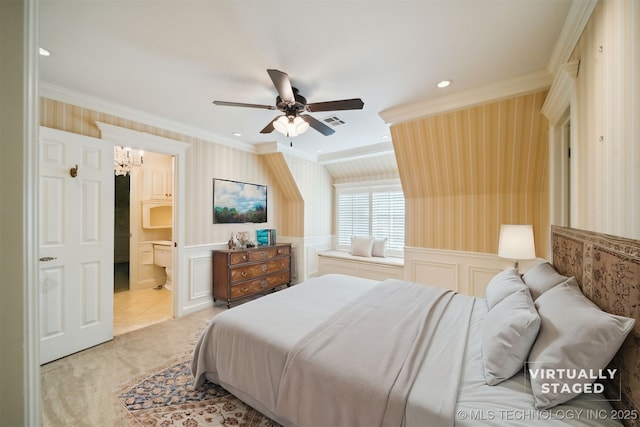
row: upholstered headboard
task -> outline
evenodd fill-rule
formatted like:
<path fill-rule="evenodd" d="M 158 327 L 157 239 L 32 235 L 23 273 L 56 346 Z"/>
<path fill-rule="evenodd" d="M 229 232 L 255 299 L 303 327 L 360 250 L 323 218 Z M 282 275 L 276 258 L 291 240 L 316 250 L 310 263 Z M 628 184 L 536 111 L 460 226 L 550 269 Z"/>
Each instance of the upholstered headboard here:
<path fill-rule="evenodd" d="M 640 241 L 622 238 L 604 234 L 556 226 L 552 226 L 551 231 L 553 264 L 562 275 L 575 277 L 585 295 L 603 310 L 613 314 L 634 318 L 636 322 L 632 331 L 611 363 L 620 372 L 621 390 L 620 396 L 607 396 L 616 409 L 638 411 L 640 414 Z M 625 420 L 627 426 L 640 426 L 640 420 Z M 606 391 L 617 390 L 617 384 L 613 387 L 606 387 Z"/>

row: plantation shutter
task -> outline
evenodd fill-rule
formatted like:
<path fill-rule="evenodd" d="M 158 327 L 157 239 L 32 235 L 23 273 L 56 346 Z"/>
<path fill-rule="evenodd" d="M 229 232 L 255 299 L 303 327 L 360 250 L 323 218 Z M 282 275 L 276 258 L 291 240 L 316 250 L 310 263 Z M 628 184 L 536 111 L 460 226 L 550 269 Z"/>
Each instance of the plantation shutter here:
<path fill-rule="evenodd" d="M 404 195 L 398 187 L 380 186 L 374 189 L 352 188 L 339 189 L 336 193 L 337 207 L 337 240 L 336 245 L 337 249 L 349 250 L 352 236 L 369 236 L 388 239 L 387 248 L 390 255 L 402 256 L 404 245 L 405 230 L 404 226 L 405 212 Z"/>
<path fill-rule="evenodd" d="M 404 197 L 402 192 L 373 192 L 372 196 L 371 211 L 372 223 L 371 236 L 378 238 L 388 237 L 388 249 L 402 250 L 404 246 L 404 239 L 405 235 L 404 226 L 405 215 L 404 202 Z"/>
<path fill-rule="evenodd" d="M 370 225 L 369 206 L 370 208 L 369 193 L 343 193 L 338 195 L 338 245 L 343 245 L 350 246 L 352 236 L 369 236 Z"/>

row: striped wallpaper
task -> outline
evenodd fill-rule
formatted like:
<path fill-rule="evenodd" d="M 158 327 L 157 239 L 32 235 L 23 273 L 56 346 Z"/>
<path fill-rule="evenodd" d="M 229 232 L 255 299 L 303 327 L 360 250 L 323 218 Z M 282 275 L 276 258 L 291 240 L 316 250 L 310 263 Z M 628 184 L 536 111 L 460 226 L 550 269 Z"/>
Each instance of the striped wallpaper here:
<path fill-rule="evenodd" d="M 406 246 L 496 253 L 500 225 L 504 223 L 521 223 L 534 224 L 537 256 L 546 256 L 548 252 L 549 217 L 548 190 L 548 123 L 540 112 L 547 90 L 394 125 L 391 129 L 400 176 L 406 200 Z"/>
<path fill-rule="evenodd" d="M 83 135 L 100 138 L 100 131 L 94 122 L 98 121 L 191 144 L 186 154 L 187 179 L 185 200 L 188 206 L 187 213 L 185 246 L 225 242 L 232 231 L 251 230 L 258 228 L 276 228 L 277 235 L 293 237 L 331 236 L 331 221 L 333 209 L 331 177 L 323 166 L 294 156 L 278 153 L 259 155 L 220 144 L 146 125 L 141 123 L 50 99 L 41 98 L 40 105 L 41 125 Z M 212 178 L 219 178 L 268 185 L 268 224 L 225 225 L 212 223 Z"/>
<path fill-rule="evenodd" d="M 570 59 L 580 61 L 576 83 L 575 119 L 578 123 L 572 123 L 577 138 L 572 145 L 572 174 L 574 195 L 571 210 L 572 227 L 636 239 L 640 239 L 640 148 L 640 50 L 637 45 L 640 38 L 640 3 L 636 1 L 607 1 L 598 2 Z"/>
<path fill-rule="evenodd" d="M 346 183 L 356 181 L 365 181 L 385 179 L 399 179 L 398 168 L 394 153 L 366 157 L 361 159 L 350 159 L 346 161 L 330 163 L 325 164 L 326 169 L 333 178 L 333 183 Z"/>
<path fill-rule="evenodd" d="M 316 163 L 288 154 L 282 154 L 294 180 L 303 198 L 304 210 L 304 237 L 324 237 L 332 235 L 332 219 L 334 211 L 332 179 L 325 167 Z M 286 222 L 291 218 L 285 218 Z"/>
<path fill-rule="evenodd" d="M 94 122 L 98 121 L 188 143 L 192 146 L 186 151 L 186 194 L 183 199 L 186 203 L 185 246 L 204 244 L 227 242 L 232 231 L 250 231 L 260 228 L 275 228 L 274 222 L 276 218 L 286 223 L 286 218 L 280 218 L 279 205 L 280 191 L 268 167 L 257 154 L 251 153 L 208 141 L 169 131 L 122 118 L 50 99 L 41 98 L 40 107 L 41 125 L 48 127 L 93 137 L 100 138 L 100 131 Z M 213 196 L 213 177 L 267 185 L 269 194 L 268 207 L 268 224 L 244 224 L 240 225 L 213 224 L 212 216 Z"/>
<path fill-rule="evenodd" d="M 279 196 L 276 201 L 280 215 L 275 220 L 275 227 L 278 233 L 285 236 L 300 237 L 304 237 L 304 200 L 289 169 L 282 153 L 273 153 L 263 155 L 262 157 L 271 170 L 275 180 L 283 191 L 279 192 Z"/>

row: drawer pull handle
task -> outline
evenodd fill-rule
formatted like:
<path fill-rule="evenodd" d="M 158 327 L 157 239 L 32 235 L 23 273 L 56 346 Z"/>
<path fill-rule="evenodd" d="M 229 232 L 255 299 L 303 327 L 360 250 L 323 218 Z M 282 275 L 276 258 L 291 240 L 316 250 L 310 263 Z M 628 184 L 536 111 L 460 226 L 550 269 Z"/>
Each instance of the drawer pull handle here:
<path fill-rule="evenodd" d="M 265 258 L 267 254 L 266 253 L 265 251 L 262 251 L 260 254 L 262 258 Z"/>
<path fill-rule="evenodd" d="M 261 285 L 263 288 L 267 286 L 268 284 L 269 283 L 265 280 L 264 279 L 261 283 Z"/>
<path fill-rule="evenodd" d="M 247 292 L 249 288 L 248 287 L 244 287 L 240 289 L 242 290 L 240 291 L 244 292 Z"/>
<path fill-rule="evenodd" d="M 268 267 L 267 266 L 266 264 L 262 264 L 260 267 L 260 269 L 262 272 L 266 272 Z"/>
<path fill-rule="evenodd" d="M 280 254 L 284 251 L 282 249 L 278 249 L 277 252 L 279 254 Z"/>
<path fill-rule="evenodd" d="M 244 255 L 242 255 L 242 258 L 245 262 L 248 258 L 246 254 Z"/>
<path fill-rule="evenodd" d="M 241 274 L 241 276 L 246 277 L 248 273 L 246 271 L 242 271 Z"/>

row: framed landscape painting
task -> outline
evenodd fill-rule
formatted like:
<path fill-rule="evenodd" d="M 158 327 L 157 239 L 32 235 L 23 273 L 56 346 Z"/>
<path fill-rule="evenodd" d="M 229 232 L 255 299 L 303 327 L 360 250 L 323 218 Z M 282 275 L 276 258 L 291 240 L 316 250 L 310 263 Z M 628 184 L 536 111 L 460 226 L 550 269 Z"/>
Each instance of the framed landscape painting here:
<path fill-rule="evenodd" d="M 214 178 L 213 183 L 213 224 L 234 223 L 263 223 L 267 222 L 267 186 Z"/>

